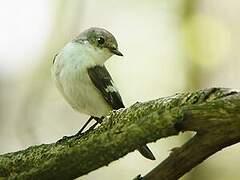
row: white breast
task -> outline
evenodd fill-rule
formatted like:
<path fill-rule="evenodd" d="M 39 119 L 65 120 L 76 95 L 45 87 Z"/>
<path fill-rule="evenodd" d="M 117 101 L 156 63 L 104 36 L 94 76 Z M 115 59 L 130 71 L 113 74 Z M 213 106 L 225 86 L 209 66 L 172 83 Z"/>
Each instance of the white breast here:
<path fill-rule="evenodd" d="M 99 90 L 94 86 L 89 77 L 87 72 L 87 68 L 96 65 L 96 61 L 104 61 L 100 58 L 106 58 L 98 55 L 96 51 L 89 46 L 73 43 L 68 43 L 64 48 L 56 57 L 54 64 L 52 68 L 52 75 L 57 87 L 61 93 L 71 106 L 76 110 L 83 113 L 93 116 L 99 117 L 107 115 L 111 109 L 102 96 Z M 95 59 L 98 58 L 98 60 Z"/>

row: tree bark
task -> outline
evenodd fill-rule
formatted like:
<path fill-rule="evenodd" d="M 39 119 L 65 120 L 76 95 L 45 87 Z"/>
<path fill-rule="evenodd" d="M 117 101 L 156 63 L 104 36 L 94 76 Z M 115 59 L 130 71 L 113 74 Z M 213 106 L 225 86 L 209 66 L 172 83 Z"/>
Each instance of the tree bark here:
<path fill-rule="evenodd" d="M 168 158 L 146 175 L 142 177 L 139 174 L 135 179 L 153 180 L 155 179 L 174 180 L 179 178 L 213 154 L 225 147 L 231 145 L 240 141 L 240 93 L 221 88 L 211 88 L 190 93 L 183 93 L 168 97 L 158 99 L 143 103 L 136 103 L 130 107 L 112 112 L 105 118 L 100 126 L 91 132 L 86 133 L 80 138 L 73 138 L 65 140 L 61 142 L 30 147 L 24 150 L 12 153 L 4 154 L 0 156 L 0 178 L 19 179 L 68 179 L 75 178 L 88 173 L 100 167 L 107 165 L 111 162 L 148 143 L 153 142 L 161 138 L 179 134 L 179 132 L 188 131 L 192 131 L 196 132 L 195 136 L 181 147 L 173 149 Z"/>

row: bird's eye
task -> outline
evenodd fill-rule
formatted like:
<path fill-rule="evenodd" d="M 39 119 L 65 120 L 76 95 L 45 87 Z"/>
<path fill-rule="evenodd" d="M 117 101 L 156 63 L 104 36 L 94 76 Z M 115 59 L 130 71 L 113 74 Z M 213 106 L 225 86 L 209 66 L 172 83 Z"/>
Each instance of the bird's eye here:
<path fill-rule="evenodd" d="M 98 37 L 97 40 L 98 44 L 102 45 L 102 44 L 106 43 L 105 42 L 104 38 L 100 37 Z"/>

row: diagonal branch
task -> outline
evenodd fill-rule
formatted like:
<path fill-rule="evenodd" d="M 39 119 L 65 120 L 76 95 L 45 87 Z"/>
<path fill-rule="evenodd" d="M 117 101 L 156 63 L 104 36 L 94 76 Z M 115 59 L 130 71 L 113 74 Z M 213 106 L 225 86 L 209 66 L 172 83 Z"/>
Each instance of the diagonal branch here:
<path fill-rule="evenodd" d="M 66 179 L 75 178 L 88 173 L 100 167 L 107 165 L 111 162 L 118 159 L 123 156 L 147 143 L 155 141 L 161 138 L 176 135 L 181 131 L 196 131 L 196 135 L 180 148 L 175 148 L 169 157 L 144 177 L 142 179 L 177 179 L 214 153 L 225 147 L 240 141 L 240 94 L 236 92 L 232 92 L 227 89 L 213 88 L 191 93 L 184 93 L 143 103 L 137 103 L 129 108 L 120 110 L 113 112 L 105 119 L 101 126 L 96 129 L 92 132 L 84 135 L 81 139 L 73 139 L 67 140 L 62 143 L 45 144 L 31 147 L 25 150 L 6 154 L 0 156 L 0 178 L 3 177 L 14 179 Z M 140 179 L 140 175 L 136 178 Z"/>
<path fill-rule="evenodd" d="M 240 126 L 240 99 L 239 95 L 229 97 L 218 101 L 207 104 L 195 105 L 191 107 L 184 107 L 183 110 L 184 116 L 183 121 L 179 122 L 177 126 L 182 131 L 195 131 L 198 133 L 196 135 L 181 147 L 172 149 L 172 152 L 167 159 L 166 159 L 160 164 L 145 176 L 141 179 L 148 180 L 163 179 L 174 180 L 179 178 L 189 171 L 194 167 L 206 159 L 213 154 L 225 147 L 229 146 L 238 142 L 240 142 L 240 132 L 239 134 Z"/>

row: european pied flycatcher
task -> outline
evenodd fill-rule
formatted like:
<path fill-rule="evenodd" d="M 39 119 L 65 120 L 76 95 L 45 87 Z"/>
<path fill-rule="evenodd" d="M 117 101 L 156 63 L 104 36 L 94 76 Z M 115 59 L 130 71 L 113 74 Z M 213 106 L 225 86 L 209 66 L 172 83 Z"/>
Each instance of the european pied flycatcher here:
<path fill-rule="evenodd" d="M 104 64 L 106 60 L 107 60 L 113 55 L 123 56 L 121 52 L 119 51 L 117 42 L 114 36 L 109 32 L 101 28 L 91 28 L 84 31 L 78 36 L 66 45 L 55 57 L 53 61 L 52 71 L 52 75 L 57 87 L 63 96 L 72 107 L 76 111 L 87 114 L 91 116 L 85 125 L 81 129 L 78 134 L 79 136 L 89 122 L 93 119 L 97 121 L 94 126 L 99 122 L 101 124 L 102 117 L 106 116 L 111 110 L 115 109 L 125 108 L 120 95 L 114 84 L 112 79 Z M 152 160 L 156 159 L 148 147 L 145 145 L 137 150 L 145 157 Z"/>

